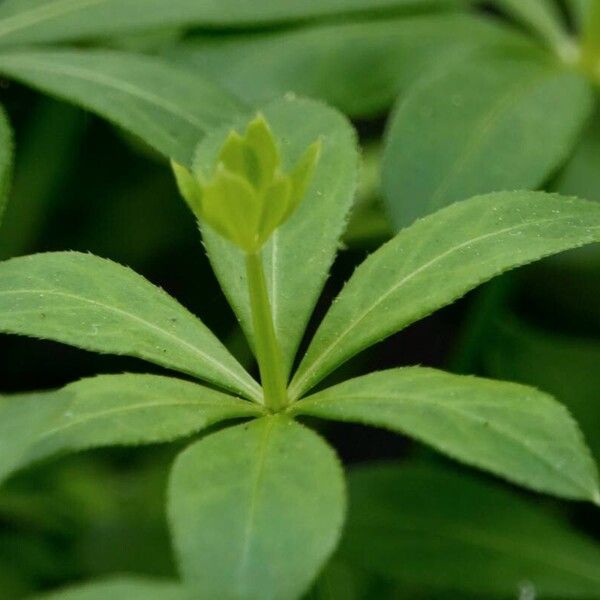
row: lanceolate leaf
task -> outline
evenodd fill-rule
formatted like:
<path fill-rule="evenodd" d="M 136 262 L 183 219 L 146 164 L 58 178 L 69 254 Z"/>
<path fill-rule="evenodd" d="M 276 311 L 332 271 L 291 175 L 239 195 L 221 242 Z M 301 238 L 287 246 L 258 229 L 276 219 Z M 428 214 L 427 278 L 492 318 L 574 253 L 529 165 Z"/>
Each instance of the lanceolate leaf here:
<path fill-rule="evenodd" d="M 169 57 L 190 65 L 247 101 L 258 104 L 280 96 L 289 91 L 324 100 L 352 116 L 370 116 L 387 110 L 399 93 L 429 69 L 467 57 L 479 48 L 498 44 L 520 46 L 530 42 L 512 29 L 499 26 L 491 20 L 471 14 L 446 12 L 391 19 L 318 25 L 289 30 L 263 33 L 243 34 L 228 37 L 200 36 L 168 48 Z"/>
<path fill-rule="evenodd" d="M 600 240 L 600 204 L 538 192 L 500 192 L 477 197 L 454 204 L 417 222 L 403 231 L 364 261 L 354 273 L 323 320 L 292 382 L 291 393 L 293 398 L 299 397 L 340 364 L 355 354 L 460 297 L 478 285 L 507 270 L 558 252 Z"/>
<path fill-rule="evenodd" d="M 425 78 L 406 95 L 402 97 L 389 127 L 383 164 L 383 191 L 394 224 L 399 228 L 445 205 L 478 194 L 505 189 L 532 189 L 541 185 L 567 158 L 591 110 L 592 95 L 588 84 L 582 76 L 528 54 L 511 57 L 486 53 L 477 58 L 459 63 L 448 69 L 438 70 L 435 76 Z"/>
<path fill-rule="evenodd" d="M 515 316 L 502 314 L 501 318 L 488 329 L 478 351 L 486 373 L 493 377 L 517 381 L 543 389 L 553 394 L 568 407 L 580 425 L 596 458 L 600 458 L 600 404 L 597 399 L 600 386 L 600 372 L 597 366 L 600 362 L 600 344 L 596 338 L 588 339 L 562 335 L 536 327 L 526 321 Z"/>
<path fill-rule="evenodd" d="M 391 429 L 413 437 L 457 459 L 492 472 L 530 488 L 568 498 L 590 500 L 600 504 L 600 493 L 596 468 L 579 430 L 566 409 L 548 395 L 526 386 L 447 373 L 433 369 L 414 367 L 379 372 L 342 383 L 296 403 L 292 412 L 326 418 L 360 422 Z"/>
<path fill-rule="evenodd" d="M 160 600 L 189 600 L 189 595 L 183 586 L 174 582 L 156 579 L 137 577 L 114 578 L 70 587 L 63 590 L 39 596 L 34 600 Z"/>
<path fill-rule="evenodd" d="M 45 50 L 7 51 L 0 53 L 0 73 L 45 92 L 87 108 L 135 134 L 164 155 L 189 165 L 196 144 L 210 128 L 228 121 L 239 112 L 241 104 L 226 92 L 197 73 L 165 62 L 159 59 L 110 50 Z"/>
<path fill-rule="evenodd" d="M 260 388 L 203 323 L 163 291 L 129 269 L 95 256 L 71 252 L 57 252 L 17 258 L 0 263 L 0 331 L 50 339 L 97 352 L 130 355 L 201 378 L 256 399 L 260 398 Z"/>
<path fill-rule="evenodd" d="M 572 44 L 562 20 L 562 16 L 554 0 L 494 0 L 496 6 L 510 15 L 530 29 L 548 43 L 550 47 L 560 52 L 568 52 Z"/>
<path fill-rule="evenodd" d="M 114 445 L 132 445 L 170 441 L 178 437 L 186 436 L 224 419 L 261 416 L 262 411 L 256 404 L 212 390 L 200 385 L 173 378 L 150 375 L 123 374 L 102 376 L 81 380 L 55 392 L 6 397 L 0 405 L 0 479 L 30 463 L 60 452 L 81 450 L 94 447 Z"/>
<path fill-rule="evenodd" d="M 358 160 L 355 136 L 351 127 L 345 118 L 334 110 L 314 101 L 286 99 L 274 102 L 261 109 L 281 146 L 285 171 L 289 170 L 315 140 L 321 139 L 320 156 L 304 199 L 288 221 L 274 233 L 262 252 L 272 307 L 275 327 L 288 369 L 290 368 L 297 348 L 334 258 L 352 201 L 356 184 Z M 252 325 L 246 280 L 244 255 L 235 247 L 208 227 L 203 227 L 203 236 L 213 267 L 230 302 L 234 308 L 248 337 L 252 340 Z M 199 145 L 194 167 L 202 172 L 210 172 L 225 137 L 233 126 L 242 131 L 247 123 L 242 120 L 211 134 Z"/>
<path fill-rule="evenodd" d="M 180 455 L 174 466 L 169 490 L 169 512 L 177 553 L 185 582 L 196 600 L 223 598 L 253 600 L 294 600 L 302 595 L 336 545 L 341 530 L 345 509 L 345 492 L 342 472 L 332 449 L 313 432 L 283 416 L 272 416 L 215 433 L 194 444 Z"/>
<path fill-rule="evenodd" d="M 13 140 L 10 125 L 2 107 L 0 105 L 0 223 L 2 218 L 6 203 L 12 174 L 13 156 Z"/>
<path fill-rule="evenodd" d="M 236 0 L 205 1 L 189 0 L 4 0 L 0 7 L 0 43 L 6 44 L 60 41 L 111 35 L 128 31 L 137 31 L 168 26 L 183 26 L 248 25 L 296 20 L 330 15 L 403 8 L 410 9 L 439 5 L 457 4 L 457 0 L 322 0 L 318 2 L 302 0 L 255 0 L 249 3 Z"/>
<path fill-rule="evenodd" d="M 497 486 L 479 482 L 474 478 L 430 466 L 384 464 L 356 469 L 349 477 L 350 512 L 341 555 L 356 568 L 366 569 L 405 587 L 410 584 L 423 593 L 423 598 L 432 598 L 434 591 L 449 591 L 447 598 L 462 598 L 471 593 L 473 598 L 525 598 L 528 591 L 539 598 L 574 599 L 587 600 L 600 597 L 600 546 L 572 529 L 558 517 Z"/>

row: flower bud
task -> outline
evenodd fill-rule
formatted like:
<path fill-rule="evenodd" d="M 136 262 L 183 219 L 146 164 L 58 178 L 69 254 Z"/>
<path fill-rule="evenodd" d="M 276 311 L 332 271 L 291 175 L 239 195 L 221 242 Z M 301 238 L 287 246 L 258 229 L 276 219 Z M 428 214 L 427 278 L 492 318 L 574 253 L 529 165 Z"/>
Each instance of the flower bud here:
<path fill-rule="evenodd" d="M 268 123 L 260 113 L 248 125 L 243 136 L 234 130 L 230 132 L 219 152 L 213 174 L 193 173 L 173 162 L 173 168 L 180 192 L 196 216 L 226 238 L 248 253 L 257 253 L 275 230 L 288 219 L 300 203 L 304 196 L 320 154 L 321 143 L 319 139 L 311 144 L 290 172 L 284 173 L 279 149 Z"/>

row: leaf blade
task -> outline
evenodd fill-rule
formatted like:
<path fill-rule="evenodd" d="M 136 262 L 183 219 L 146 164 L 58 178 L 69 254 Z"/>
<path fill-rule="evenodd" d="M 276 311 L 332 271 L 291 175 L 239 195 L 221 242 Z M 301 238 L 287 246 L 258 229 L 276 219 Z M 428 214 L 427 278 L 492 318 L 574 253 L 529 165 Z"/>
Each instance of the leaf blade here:
<path fill-rule="evenodd" d="M 109 578 L 66 588 L 63 590 L 36 596 L 36 600 L 105 600 L 109 598 L 116 600 L 189 600 L 189 596 L 184 588 L 177 583 L 164 580 L 134 576 L 126 577 Z"/>
<path fill-rule="evenodd" d="M 169 514 L 184 579 L 197 598 L 271 598 L 281 600 L 296 598 L 304 592 L 335 545 L 342 525 L 345 500 L 343 478 L 333 451 L 314 433 L 284 417 L 265 417 L 248 425 L 229 428 L 207 437 L 188 448 L 176 460 L 169 488 Z"/>
<path fill-rule="evenodd" d="M 582 77 L 540 60 L 534 54 L 516 56 L 485 54 L 455 65 L 418 84 L 400 101 L 387 132 L 382 171 L 384 197 L 394 223 L 399 228 L 447 204 L 479 194 L 501 190 L 532 189 L 539 187 L 550 174 L 566 160 L 591 110 L 592 102 L 589 85 Z"/>
<path fill-rule="evenodd" d="M 197 0 L 172 0 L 167 3 L 160 0 L 5 0 L 0 7 L 0 44 L 33 43 L 74 40 L 168 26 L 245 26 L 266 23 L 280 23 L 324 16 L 381 11 L 386 9 L 401 8 L 409 9 L 439 5 L 456 4 L 455 0 L 324 0 L 318 3 L 307 3 L 303 0 L 289 0 L 285 3 L 268 0 L 255 1 L 251 4 L 240 3 L 236 0 L 222 0 L 216 3 L 197 2 Z"/>
<path fill-rule="evenodd" d="M 58 391 L 5 397 L 0 405 L 0 479 L 32 463 L 57 454 L 113 445 L 133 445 L 165 442 L 190 435 L 222 420 L 260 416 L 263 412 L 257 405 L 210 389 L 200 385 L 173 378 L 151 375 L 124 374 L 100 376 L 86 379 L 70 384 Z"/>
<path fill-rule="evenodd" d="M 500 192 L 480 196 L 456 203 L 420 220 L 402 231 L 359 266 L 330 309 L 316 333 L 290 387 L 291 396 L 296 399 L 351 356 L 457 299 L 473 288 L 505 271 L 559 252 L 600 240 L 600 206 L 596 203 L 537 192 Z"/>
<path fill-rule="evenodd" d="M 0 223 L 6 206 L 12 174 L 14 148 L 12 131 L 4 109 L 0 105 Z"/>
<path fill-rule="evenodd" d="M 296 403 L 292 409 L 293 413 L 365 423 L 390 429 L 413 437 L 460 461 L 486 470 L 530 488 L 567 498 L 589 500 L 600 504 L 597 470 L 581 433 L 565 408 L 549 396 L 532 388 L 516 384 L 456 375 L 421 367 L 410 367 L 375 373 L 339 384 Z"/>
<path fill-rule="evenodd" d="M 135 134 L 165 156 L 172 158 L 183 164 L 189 164 L 196 144 L 209 129 L 229 120 L 241 111 L 242 104 L 212 82 L 187 69 L 170 64 L 160 59 L 113 50 L 99 50 L 51 49 L 41 50 L 7 51 L 0 53 L 0 72 L 25 84 L 93 111 Z"/>
<path fill-rule="evenodd" d="M 306 325 L 315 305 L 335 256 L 338 244 L 353 198 L 357 175 L 358 157 L 354 131 L 344 117 L 332 109 L 314 101 L 306 100 L 284 99 L 261 108 L 282 147 L 284 165 L 289 169 L 315 139 L 322 139 L 320 156 L 306 195 L 292 216 L 273 235 L 262 251 L 263 263 L 272 307 L 275 329 L 284 357 L 285 367 L 289 371 Z M 229 301 L 234 309 L 249 340 L 253 341 L 253 327 L 248 295 L 244 256 L 239 250 L 208 228 L 201 226 L 203 238 L 214 270 Z M 217 152 L 231 127 L 212 132 L 199 146 L 194 166 L 201 172 L 210 172 Z M 244 120 L 236 123 L 240 130 L 246 125 Z"/>
<path fill-rule="evenodd" d="M 0 263 L 0 331 L 49 339 L 97 352 L 131 355 L 197 377 L 260 400 L 260 390 L 255 382 L 200 320 L 195 317 L 163 291 L 132 271 L 108 260 L 74 252 L 57 252 L 16 258 Z"/>
<path fill-rule="evenodd" d="M 520 47 L 530 42 L 507 27 L 499 26 L 491 20 L 461 12 L 442 12 L 394 18 L 335 24 L 325 23 L 279 32 L 244 34 L 223 39 L 206 36 L 191 37 L 166 49 L 166 56 L 195 69 L 253 105 L 259 105 L 291 91 L 302 96 L 322 99 L 352 117 L 378 117 L 389 109 L 400 91 L 405 90 L 427 71 L 453 61 L 466 59 L 480 48 L 499 45 Z M 313 64 L 319 64 L 319 69 L 314 69 Z"/>
<path fill-rule="evenodd" d="M 349 476 L 350 511 L 346 535 L 340 553 L 352 566 L 364 568 L 403 585 L 413 584 L 421 591 L 448 591 L 451 595 L 445 597 L 474 593 L 474 597 L 512 597 L 526 585 L 542 597 L 571 598 L 597 598 L 600 584 L 597 567 L 600 556 L 597 544 L 572 528 L 556 514 L 532 503 L 498 485 L 492 485 L 462 473 L 454 473 L 433 465 L 384 463 L 355 469 Z"/>

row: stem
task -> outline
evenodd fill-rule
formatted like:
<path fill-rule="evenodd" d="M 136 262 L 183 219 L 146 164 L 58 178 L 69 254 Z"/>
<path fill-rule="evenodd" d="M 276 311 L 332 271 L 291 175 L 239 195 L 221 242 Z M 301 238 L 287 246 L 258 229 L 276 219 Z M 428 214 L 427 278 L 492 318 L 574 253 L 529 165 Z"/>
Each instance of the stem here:
<path fill-rule="evenodd" d="M 596 80 L 600 80 L 600 0 L 591 0 L 591 3 L 582 37 L 581 63 L 585 70 L 589 72 Z"/>
<path fill-rule="evenodd" d="M 264 394 L 265 405 L 273 411 L 281 410 L 288 404 L 286 379 L 280 346 L 276 337 L 272 314 L 260 252 L 246 255 L 246 269 L 255 338 L 255 348 Z"/>

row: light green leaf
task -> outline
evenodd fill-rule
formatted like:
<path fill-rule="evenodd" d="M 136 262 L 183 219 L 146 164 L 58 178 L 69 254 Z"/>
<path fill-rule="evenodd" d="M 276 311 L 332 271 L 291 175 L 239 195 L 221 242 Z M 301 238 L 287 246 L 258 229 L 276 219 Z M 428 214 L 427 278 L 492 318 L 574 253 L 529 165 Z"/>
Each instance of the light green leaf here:
<path fill-rule="evenodd" d="M 334 258 L 355 191 L 358 161 L 355 134 L 346 119 L 334 110 L 314 101 L 287 99 L 274 102 L 261 109 L 281 146 L 284 171 L 289 171 L 317 138 L 322 144 L 320 156 L 306 194 L 298 208 L 273 235 L 262 251 L 264 265 L 273 313 L 275 328 L 288 370 L 291 366 L 294 356 Z M 244 253 L 205 226 L 203 236 L 215 272 L 248 337 L 252 341 L 252 322 L 246 281 Z M 252 116 L 245 121 L 234 123 L 207 136 L 199 146 L 194 165 L 199 172 L 210 172 L 219 150 L 232 126 L 242 130 Z"/>
<path fill-rule="evenodd" d="M 201 378 L 256 399 L 260 398 L 260 388 L 203 323 L 163 291 L 132 271 L 108 260 L 89 255 L 72 252 L 57 252 L 16 258 L 0 263 L 0 331 L 49 339 L 97 352 L 130 355 Z"/>
<path fill-rule="evenodd" d="M 516 384 L 447 373 L 429 368 L 411 367 L 378 372 L 341 383 L 300 401 L 293 406 L 292 413 L 345 421 L 354 421 L 387 428 L 415 438 L 460 461 L 484 469 L 529 488 L 571 499 L 591 500 L 600 505 L 600 492 L 596 467 L 579 430 L 566 409 L 551 397 L 532 388 Z"/>
<path fill-rule="evenodd" d="M 13 137 L 11 128 L 7 116 L 0 105 L 0 221 L 1 221 L 5 207 L 12 175 L 14 146 L 13 148 Z"/>
<path fill-rule="evenodd" d="M 419 465 L 397 465 L 392 463 L 358 468 L 349 476 L 350 512 L 341 555 L 356 568 L 362 568 L 401 584 L 403 590 L 408 585 L 420 590 L 425 598 L 439 597 L 434 592 L 449 591 L 447 598 L 551 598 L 588 600 L 600 597 L 600 547 L 551 513 L 500 487 L 438 467 Z"/>
<path fill-rule="evenodd" d="M 600 240 L 600 204 L 538 192 L 501 192 L 476 197 L 452 205 L 418 221 L 402 231 L 363 262 L 357 269 L 328 312 L 315 335 L 291 385 L 291 398 L 298 398 L 340 364 L 360 351 L 455 300 L 482 283 L 507 270 L 565 250 Z"/>
<path fill-rule="evenodd" d="M 50 593 L 35 597 L 35 600 L 158 600 L 191 600 L 186 590 L 179 583 L 163 580 L 133 576 L 129 577 L 118 577 L 66 588 L 61 591 Z"/>
<path fill-rule="evenodd" d="M 545 41 L 563 57 L 568 58 L 575 51 L 574 44 L 570 39 L 557 4 L 555 0 L 494 0 L 494 4 L 501 10 L 513 17 L 516 21 L 520 22 Z"/>
<path fill-rule="evenodd" d="M 100 376 L 75 382 L 58 391 L 5 397 L 0 404 L 0 479 L 29 464 L 61 452 L 71 452 L 96 447 L 115 445 L 132 445 L 170 441 L 176 438 L 190 435 L 213 424 L 227 419 L 260 416 L 263 412 L 256 404 L 218 392 L 197 384 L 173 378 L 150 375 L 124 374 Z"/>
<path fill-rule="evenodd" d="M 96 113 L 135 134 L 163 154 L 183 164 L 189 164 L 196 144 L 209 129 L 229 120 L 239 113 L 241 104 L 226 92 L 191 70 L 175 66 L 157 58 L 106 50 L 45 50 L 7 51 L 0 53 L 0 73 L 41 91 L 79 105 Z"/>
<path fill-rule="evenodd" d="M 389 108 L 398 93 L 435 66 L 466 58 L 479 48 L 494 45 L 522 46 L 528 43 L 521 35 L 486 18 L 464 13 L 439 13 L 371 21 L 321 24 L 290 30 L 222 37 L 198 36 L 167 48 L 168 56 L 194 68 L 204 75 L 218 82 L 237 96 L 257 105 L 291 91 L 301 95 L 322 99 L 354 117 L 378 115 Z"/>
<path fill-rule="evenodd" d="M 557 333 L 537 327 L 515 315 L 502 315 L 487 331 L 478 350 L 485 372 L 491 376 L 521 382 L 544 390 L 556 396 L 567 406 L 580 424 L 596 458 L 600 458 L 600 403 L 597 398 L 600 387 L 600 342 L 593 338 L 586 339 Z"/>
<path fill-rule="evenodd" d="M 592 97 L 588 83 L 578 74 L 522 54 L 518 57 L 486 54 L 438 72 L 436 76 L 425 78 L 406 95 L 402 97 L 389 127 L 383 165 L 383 190 L 392 219 L 397 227 L 405 226 L 417 218 L 453 202 L 478 194 L 505 189 L 532 189 L 541 185 L 568 157 L 591 110 Z"/>
<path fill-rule="evenodd" d="M 169 491 L 169 511 L 175 546 L 184 578 L 195 599 L 294 600 L 304 593 L 339 540 L 345 510 L 345 494 L 343 476 L 337 459 L 331 448 L 313 432 L 282 416 L 272 416 L 212 434 L 191 446 L 178 457 L 173 470 Z"/>
<path fill-rule="evenodd" d="M 200 1 L 194 0 L 90 0 L 4 0 L 0 6 L 0 44 L 17 44 L 61 41 L 112 35 L 125 32 L 176 26 L 243 26 L 292 21 L 317 17 L 381 11 L 387 9 L 421 9 L 432 6 L 458 4 L 457 0 L 307 0 L 255 0 L 249 3 L 236 0 Z"/>

